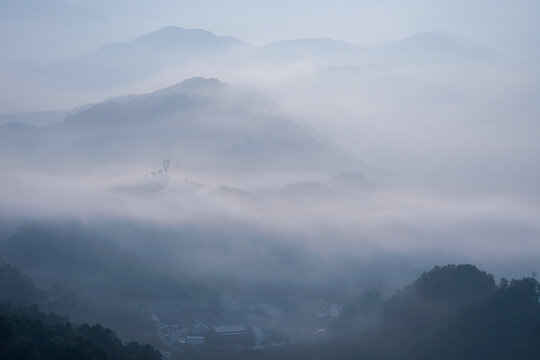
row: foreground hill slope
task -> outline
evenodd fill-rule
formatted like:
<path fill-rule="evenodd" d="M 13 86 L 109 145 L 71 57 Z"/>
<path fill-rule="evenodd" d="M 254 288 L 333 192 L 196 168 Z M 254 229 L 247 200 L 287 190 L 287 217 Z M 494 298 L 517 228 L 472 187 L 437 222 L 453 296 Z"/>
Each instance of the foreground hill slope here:
<path fill-rule="evenodd" d="M 103 360 L 107 359 L 128 360 L 156 360 L 161 359 L 161 354 L 149 345 L 142 346 L 134 342 L 124 344 L 117 338 L 114 332 L 99 325 L 76 325 L 69 323 L 67 319 L 50 313 L 46 314 L 41 312 L 35 307 L 14 308 L 3 305 L 0 309 L 0 355 L 2 359 L 11 360 L 25 359 L 86 360 Z"/>
<path fill-rule="evenodd" d="M 537 282 L 532 279 L 513 280 L 509 286 L 505 286 L 495 293 L 483 300 L 471 306 L 464 311 L 446 328 L 439 333 L 417 354 L 419 359 L 431 359 L 435 360 L 456 359 L 536 359 L 540 358 L 540 309 L 539 296 L 540 288 Z"/>

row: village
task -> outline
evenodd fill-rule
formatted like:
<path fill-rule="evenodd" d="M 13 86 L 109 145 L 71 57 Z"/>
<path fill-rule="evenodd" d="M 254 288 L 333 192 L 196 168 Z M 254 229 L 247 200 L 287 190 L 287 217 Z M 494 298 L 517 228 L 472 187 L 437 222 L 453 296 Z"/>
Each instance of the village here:
<path fill-rule="evenodd" d="M 341 309 L 341 305 L 320 301 L 315 301 L 299 304 L 292 301 L 278 300 L 271 301 L 249 298 L 225 299 L 218 304 L 214 302 L 190 303 L 164 303 L 138 304 L 150 313 L 156 325 L 160 341 L 168 348 L 172 350 L 180 350 L 190 347 L 210 346 L 215 347 L 226 347 L 245 350 L 258 350 L 277 347 L 304 340 L 316 340 L 325 336 L 328 327 L 332 326 L 333 320 L 338 316 Z"/>

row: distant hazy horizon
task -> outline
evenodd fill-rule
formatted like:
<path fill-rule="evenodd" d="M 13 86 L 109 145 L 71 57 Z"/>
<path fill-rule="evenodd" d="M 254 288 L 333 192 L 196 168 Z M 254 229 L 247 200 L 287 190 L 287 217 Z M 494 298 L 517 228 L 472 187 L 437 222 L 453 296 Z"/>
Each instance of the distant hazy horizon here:
<path fill-rule="evenodd" d="M 109 42 L 126 41 L 165 26 L 175 26 L 206 29 L 222 36 L 232 36 L 255 46 L 282 40 L 304 38 L 331 38 L 364 45 L 407 37 L 422 31 L 447 30 L 500 50 L 518 58 L 537 58 L 539 51 L 540 26 L 537 20 L 540 4 L 531 0 L 519 0 L 511 2 L 500 0 L 492 1 L 484 0 L 472 2 L 461 0 L 456 2 L 417 0 L 405 2 L 393 0 L 375 1 L 359 1 L 343 0 L 336 2 L 302 0 L 291 2 L 281 0 L 272 2 L 239 0 L 225 1 L 208 0 L 196 1 L 182 1 L 162 0 L 157 2 L 141 0 L 125 1 L 53 0 L 55 10 L 69 8 L 97 21 L 76 24 L 87 28 L 72 52 L 65 51 L 46 58 L 52 60 L 89 52 Z M 35 22 L 32 17 L 9 17 L 5 19 L 17 23 L 28 32 L 38 35 L 49 25 L 63 20 L 55 17 L 61 12 L 49 15 L 41 21 Z M 32 0 L 3 0 L 5 7 L 10 8 L 14 2 L 19 9 L 30 6 Z M 42 57 L 37 53 L 31 55 L 25 53 L 24 60 L 38 60 Z M 9 37 L 15 34 L 5 33 L 1 37 Z M 73 30 L 66 27 L 67 32 Z"/>
<path fill-rule="evenodd" d="M 419 32 L 443 29 L 461 34 L 490 46 L 500 48 L 505 51 L 528 51 L 527 47 L 535 46 L 540 32 L 537 15 L 540 11 L 540 5 L 537 1 L 519 0 L 510 2 L 501 0 L 492 1 L 486 0 L 472 2 L 462 0 L 450 2 L 441 0 L 417 0 L 404 2 L 395 0 L 365 1 L 342 0 L 337 2 L 299 0 L 293 2 L 280 0 L 271 2 L 242 0 L 222 1 L 211 0 L 185 1 L 162 0 L 157 3 L 143 0 L 128 1 L 124 0 L 106 1 L 70 0 L 75 4 L 85 7 L 114 21 L 130 25 L 125 34 L 133 36 L 167 25 L 173 25 L 191 28 L 204 28 L 222 35 L 230 35 L 256 45 L 261 45 L 270 42 L 294 38 L 328 37 L 360 44 L 392 40 Z"/>

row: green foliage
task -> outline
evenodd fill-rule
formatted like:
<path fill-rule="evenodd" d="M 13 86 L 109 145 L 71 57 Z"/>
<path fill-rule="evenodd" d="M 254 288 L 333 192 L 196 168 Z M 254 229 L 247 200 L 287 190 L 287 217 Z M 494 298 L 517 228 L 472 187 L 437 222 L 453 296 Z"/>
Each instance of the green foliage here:
<path fill-rule="evenodd" d="M 538 313 L 538 288 L 530 280 L 512 281 L 507 287 L 497 288 L 492 276 L 471 265 L 448 265 L 443 267 L 436 267 L 423 275 L 412 284 L 399 291 L 384 303 L 375 293 L 369 293 L 345 306 L 327 340 L 308 344 L 298 344 L 277 350 L 267 351 L 252 358 L 284 360 L 305 358 L 324 360 L 336 359 L 405 360 L 445 360 L 449 359 L 482 360 L 502 359 L 525 360 L 540 359 L 538 348 L 540 344 L 540 321 Z M 382 314 L 380 322 L 360 332 L 353 331 L 374 313 Z"/>
<path fill-rule="evenodd" d="M 13 308 L 4 304 L 0 309 L 0 358 L 8 360 L 30 359 L 55 360 L 103 360 L 107 359 L 124 360 L 158 360 L 162 357 L 156 350 L 146 344 L 142 346 L 134 342 L 124 345 L 116 336 L 114 332 L 99 325 L 73 325 L 57 315 L 40 313 L 36 306 Z"/>
<path fill-rule="evenodd" d="M 474 265 L 449 265 L 442 267 L 438 266 L 424 274 L 412 284 L 404 288 L 387 301 L 384 311 L 385 325 L 400 332 L 405 328 L 407 334 L 418 336 L 431 332 L 443 325 L 455 316 L 463 308 L 491 294 L 497 289 L 493 276 L 479 270 Z"/>
<path fill-rule="evenodd" d="M 422 359 L 444 360 L 449 359 L 476 360 L 487 359 L 491 360 L 522 359 L 540 359 L 540 307 L 539 298 L 540 288 L 538 283 L 532 278 L 520 280 L 513 280 L 510 285 L 499 290 L 491 296 L 469 307 L 456 318 L 448 327 L 438 334 L 434 338 L 417 358 Z"/>
<path fill-rule="evenodd" d="M 17 306 L 24 306 L 39 304 L 39 308 L 44 311 L 67 315 L 74 321 L 80 323 L 100 323 L 113 328 L 125 339 L 144 341 L 150 341 L 154 340 L 152 336 L 144 336 L 154 325 L 148 315 L 122 305 L 118 302 L 90 301 L 82 298 L 72 289 L 56 284 L 46 290 L 39 289 L 31 278 L 21 272 L 18 268 L 11 265 L 0 265 L 0 303 L 5 302 Z"/>
<path fill-rule="evenodd" d="M 19 269 L 10 265 L 0 266 L 0 302 L 8 302 L 23 305 L 29 305 L 37 303 L 42 299 L 44 294 L 38 290 L 33 280 L 27 276 L 21 273 Z"/>

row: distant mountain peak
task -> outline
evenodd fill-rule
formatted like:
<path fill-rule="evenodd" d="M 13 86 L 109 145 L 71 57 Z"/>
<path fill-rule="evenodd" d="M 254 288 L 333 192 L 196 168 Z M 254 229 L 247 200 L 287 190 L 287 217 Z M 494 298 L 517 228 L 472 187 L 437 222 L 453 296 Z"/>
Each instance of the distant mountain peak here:
<path fill-rule="evenodd" d="M 239 40 L 228 36 L 219 36 L 207 30 L 201 29 L 188 29 L 176 26 L 167 26 L 141 36 L 131 42 L 137 43 L 151 41 L 162 41 L 171 43 L 180 42 L 184 43 L 187 41 L 191 42 L 196 41 L 201 41 L 203 46 L 212 43 L 217 44 L 219 43 L 225 45 L 241 45 L 245 46 L 248 45 Z"/>
<path fill-rule="evenodd" d="M 497 50 L 486 46 L 449 31 L 445 30 L 435 30 L 431 31 L 423 31 L 401 39 L 400 40 L 388 42 L 377 46 L 380 50 L 410 55 L 414 54 L 418 56 L 437 56 L 443 59 L 455 61 L 456 60 L 472 60 L 489 61 L 504 58 L 504 54 Z"/>
<path fill-rule="evenodd" d="M 158 95 L 162 96 L 178 94 L 199 94 L 203 93 L 206 94 L 210 92 L 214 92 L 222 90 L 225 86 L 225 84 L 219 80 L 215 78 L 194 77 L 192 78 L 186 79 L 176 84 L 156 91 L 151 94 L 154 95 Z"/>
<path fill-rule="evenodd" d="M 181 36 L 189 34 L 194 34 L 209 36 L 217 36 L 209 31 L 201 29 L 189 29 L 176 26 L 166 26 L 157 30 L 149 32 L 136 38 L 135 40 L 143 38 L 148 38 L 168 36 Z"/>

